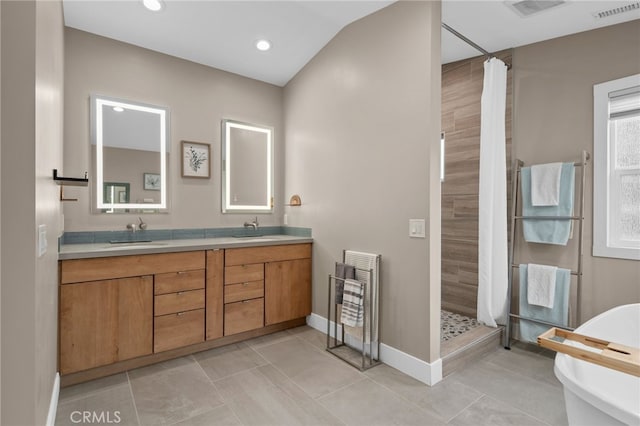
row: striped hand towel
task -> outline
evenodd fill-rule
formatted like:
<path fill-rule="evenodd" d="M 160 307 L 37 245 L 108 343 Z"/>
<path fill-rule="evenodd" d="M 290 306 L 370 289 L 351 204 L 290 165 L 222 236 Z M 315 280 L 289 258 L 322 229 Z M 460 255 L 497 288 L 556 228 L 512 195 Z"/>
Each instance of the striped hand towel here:
<path fill-rule="evenodd" d="M 345 279 L 344 283 L 343 300 L 342 304 L 341 321 L 343 324 L 351 327 L 363 327 L 363 294 L 364 284 L 358 281 L 351 279 Z"/>

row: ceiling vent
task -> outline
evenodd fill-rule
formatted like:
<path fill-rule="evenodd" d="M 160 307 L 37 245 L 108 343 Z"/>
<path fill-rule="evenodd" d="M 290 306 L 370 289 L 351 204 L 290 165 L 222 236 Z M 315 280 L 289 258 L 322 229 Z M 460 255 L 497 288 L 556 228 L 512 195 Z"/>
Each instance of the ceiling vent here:
<path fill-rule="evenodd" d="M 593 16 L 598 19 L 605 18 L 616 15 L 636 10 L 640 11 L 640 2 L 634 2 L 636 3 L 631 3 L 624 6 L 614 8 L 593 13 Z"/>
<path fill-rule="evenodd" d="M 516 12 L 519 16 L 524 17 L 528 17 L 549 9 L 556 7 L 565 3 L 565 0 L 525 0 L 521 1 L 516 2 L 510 1 L 505 2 L 507 6 Z"/>

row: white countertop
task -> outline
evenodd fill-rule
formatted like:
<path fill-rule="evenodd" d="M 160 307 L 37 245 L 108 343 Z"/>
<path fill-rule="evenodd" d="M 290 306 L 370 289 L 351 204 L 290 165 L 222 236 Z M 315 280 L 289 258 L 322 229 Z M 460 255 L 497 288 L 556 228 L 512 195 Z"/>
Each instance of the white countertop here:
<path fill-rule="evenodd" d="M 197 239 L 163 240 L 135 243 L 119 243 L 113 244 L 109 242 L 88 244 L 69 244 L 61 246 L 58 256 L 59 260 L 120 256 L 201 250 L 264 246 L 288 244 L 296 244 L 309 243 L 314 240 L 310 237 L 301 237 L 286 235 L 266 235 L 261 237 L 226 237 Z"/>

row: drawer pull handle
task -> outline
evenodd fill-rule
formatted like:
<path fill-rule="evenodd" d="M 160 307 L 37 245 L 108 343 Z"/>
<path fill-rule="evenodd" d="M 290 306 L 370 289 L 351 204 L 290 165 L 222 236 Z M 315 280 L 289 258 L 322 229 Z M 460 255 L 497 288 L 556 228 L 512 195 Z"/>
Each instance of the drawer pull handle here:
<path fill-rule="evenodd" d="M 246 286 L 250 285 L 249 284 L 249 282 L 245 282 L 241 285 Z"/>
<path fill-rule="evenodd" d="M 178 294 L 176 295 L 180 296 L 184 294 L 184 292 L 182 291 L 180 291 L 176 293 Z"/>
<path fill-rule="evenodd" d="M 252 300 L 243 300 L 242 303 L 248 303 Z"/>
<path fill-rule="evenodd" d="M 187 273 L 187 271 L 180 271 L 176 273 L 179 275 L 183 275 Z"/>
<path fill-rule="evenodd" d="M 178 312 L 176 315 L 180 317 L 181 316 L 183 316 L 185 312 Z"/>

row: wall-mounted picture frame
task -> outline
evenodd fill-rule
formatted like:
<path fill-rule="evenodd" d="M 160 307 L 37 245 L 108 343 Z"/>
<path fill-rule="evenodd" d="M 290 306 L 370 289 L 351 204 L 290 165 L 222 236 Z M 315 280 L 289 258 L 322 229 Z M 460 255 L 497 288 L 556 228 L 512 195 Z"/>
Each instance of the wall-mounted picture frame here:
<path fill-rule="evenodd" d="M 160 174 L 154 173 L 144 173 L 143 176 L 144 190 L 160 191 L 161 187 L 161 179 Z"/>
<path fill-rule="evenodd" d="M 210 169 L 211 165 L 210 150 L 210 144 L 186 141 L 181 141 L 182 163 L 181 172 L 182 177 L 198 178 L 202 178 L 206 179 L 210 178 Z"/>

